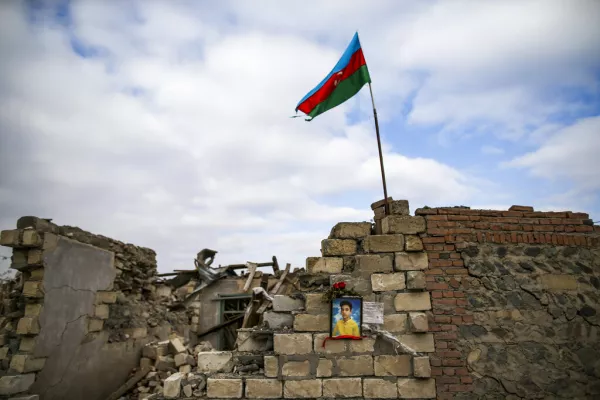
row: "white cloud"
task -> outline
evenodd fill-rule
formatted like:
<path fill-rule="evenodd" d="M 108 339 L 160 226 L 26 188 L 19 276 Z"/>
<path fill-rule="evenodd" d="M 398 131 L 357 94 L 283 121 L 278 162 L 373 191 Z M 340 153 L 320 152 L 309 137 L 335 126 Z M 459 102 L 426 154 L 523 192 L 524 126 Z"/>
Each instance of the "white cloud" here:
<path fill-rule="evenodd" d="M 504 165 L 508 167 L 514 167 L 527 168 L 532 176 L 555 180 L 566 180 L 575 182 L 578 187 L 589 190 L 595 190 L 600 188 L 600 157 L 600 116 L 581 120 L 576 123 L 557 132 L 544 143 L 537 150 L 515 158 Z"/>
<path fill-rule="evenodd" d="M 481 151 L 483 154 L 490 155 L 495 155 L 504 154 L 504 149 L 494 146 L 489 145 L 485 145 L 481 147 Z"/>

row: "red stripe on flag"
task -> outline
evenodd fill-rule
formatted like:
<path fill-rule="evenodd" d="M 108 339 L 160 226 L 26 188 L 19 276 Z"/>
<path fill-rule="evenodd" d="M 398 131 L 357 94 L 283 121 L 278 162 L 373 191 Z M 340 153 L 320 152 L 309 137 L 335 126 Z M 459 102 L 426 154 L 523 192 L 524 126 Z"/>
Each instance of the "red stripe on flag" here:
<path fill-rule="evenodd" d="M 352 56 L 349 62 L 345 68 L 334 74 L 325 82 L 321 88 L 310 97 L 297 107 L 298 109 L 306 114 L 308 114 L 320 103 L 330 96 L 340 82 L 349 77 L 361 67 L 366 64 L 366 62 L 361 48 L 359 48 Z"/>

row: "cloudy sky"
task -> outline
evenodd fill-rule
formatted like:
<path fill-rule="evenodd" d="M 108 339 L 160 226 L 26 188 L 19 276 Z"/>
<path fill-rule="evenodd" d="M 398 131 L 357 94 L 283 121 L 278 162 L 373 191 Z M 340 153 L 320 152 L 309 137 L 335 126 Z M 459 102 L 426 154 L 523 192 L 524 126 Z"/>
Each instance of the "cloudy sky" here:
<path fill-rule="evenodd" d="M 594 220 L 600 220 L 600 2 L 592 0 L 539 1 L 273 1 L 88 1 L 0 1 L 0 228 L 9 230 L 22 215 L 34 215 L 157 250 L 160 271 L 192 267 L 191 259 L 205 246 L 220 251 L 214 265 L 249 261 L 264 262 L 276 254 L 281 263 L 302 267 L 307 256 L 319 256 L 320 243 L 337 221 L 368 221 L 372 216 L 369 204 L 383 197 L 370 99 L 366 87 L 353 99 L 309 122 L 292 117 L 297 102 L 329 73 L 357 29 L 372 79 L 380 121 L 389 194 L 396 199 L 409 199 L 411 207 L 466 205 L 476 208 L 506 209 L 513 204 L 532 205 L 537 209 L 588 211 Z"/>

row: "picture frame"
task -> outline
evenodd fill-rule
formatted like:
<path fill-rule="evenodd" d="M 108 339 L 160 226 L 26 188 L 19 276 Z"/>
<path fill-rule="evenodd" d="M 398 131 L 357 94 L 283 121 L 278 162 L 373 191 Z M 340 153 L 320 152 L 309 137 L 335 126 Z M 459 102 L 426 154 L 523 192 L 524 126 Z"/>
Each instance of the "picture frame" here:
<path fill-rule="evenodd" d="M 334 339 L 341 336 L 362 337 L 363 303 L 362 297 L 354 296 L 344 296 L 335 298 L 331 302 L 330 325 L 330 338 Z M 347 317 L 346 322 L 344 322 L 344 317 Z"/>

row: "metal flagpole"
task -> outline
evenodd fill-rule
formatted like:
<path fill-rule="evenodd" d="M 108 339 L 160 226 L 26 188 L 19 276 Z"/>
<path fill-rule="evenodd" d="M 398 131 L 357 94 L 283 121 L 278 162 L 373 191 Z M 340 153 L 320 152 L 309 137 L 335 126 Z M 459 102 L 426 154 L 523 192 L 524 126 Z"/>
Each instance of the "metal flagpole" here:
<path fill-rule="evenodd" d="M 385 214 L 389 216 L 389 208 L 387 190 L 385 174 L 381 144 L 378 121 L 377 113 L 374 102 L 373 94 L 370 81 L 369 84 L 369 88 L 372 102 L 374 117 L 376 133 L 378 146 L 380 163 L 382 178 L 384 194 L 385 208 Z"/>

